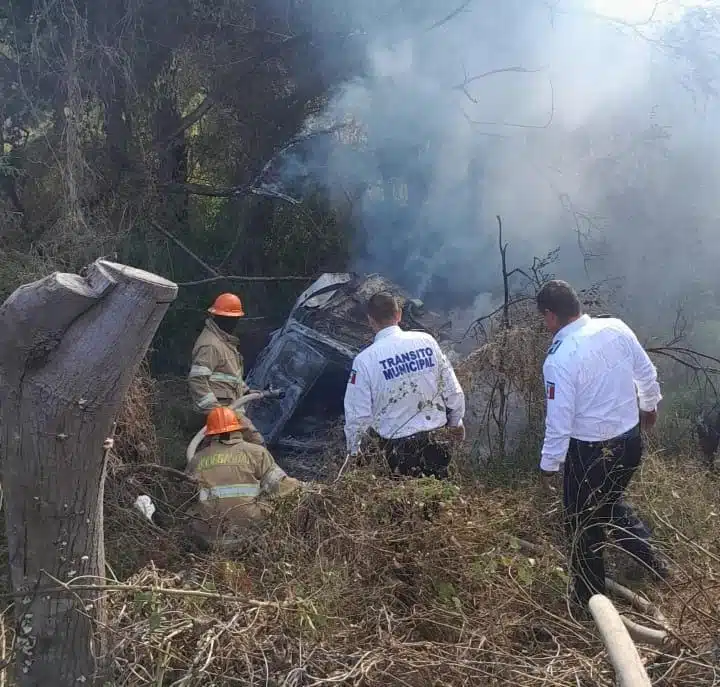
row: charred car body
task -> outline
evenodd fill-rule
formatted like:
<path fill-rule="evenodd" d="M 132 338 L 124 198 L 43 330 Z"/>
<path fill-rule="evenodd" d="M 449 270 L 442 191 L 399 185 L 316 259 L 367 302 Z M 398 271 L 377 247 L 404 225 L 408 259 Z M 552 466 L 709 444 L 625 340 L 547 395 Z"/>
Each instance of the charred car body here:
<path fill-rule="evenodd" d="M 450 337 L 450 321 L 426 309 L 421 301 L 409 297 L 398 286 L 377 274 L 364 276 L 348 273 L 328 273 L 323 275 L 299 296 L 283 328 L 272 333 L 270 341 L 260 354 L 246 381 L 252 389 L 278 388 L 284 391 L 284 398 L 263 400 L 248 406 L 247 413 L 268 444 L 298 451 L 316 451 L 326 447 L 328 432 L 342 414 L 345 388 L 354 357 L 373 341 L 373 334 L 367 322 L 365 310 L 368 299 L 378 291 L 390 291 L 400 299 L 403 310 L 401 325 L 404 329 L 424 330 L 435 336 L 441 344 Z"/>

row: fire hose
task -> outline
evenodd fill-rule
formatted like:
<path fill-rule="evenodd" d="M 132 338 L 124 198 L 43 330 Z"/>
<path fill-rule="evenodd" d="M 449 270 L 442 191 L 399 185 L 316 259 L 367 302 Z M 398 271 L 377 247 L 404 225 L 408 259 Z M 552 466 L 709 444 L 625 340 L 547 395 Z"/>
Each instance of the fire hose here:
<path fill-rule="evenodd" d="M 589 600 L 589 608 L 601 636 L 610 660 L 615 671 L 619 687 L 651 687 L 651 683 L 636 647 L 622 618 L 612 603 L 605 595 L 597 594 Z"/>
<path fill-rule="evenodd" d="M 282 398 L 285 394 L 284 390 L 274 389 L 269 389 L 261 391 L 251 391 L 239 398 L 229 405 L 232 410 L 236 411 L 253 401 L 269 398 Z M 189 465 L 195 454 L 200 444 L 206 435 L 206 428 L 204 425 L 195 435 L 189 444 L 186 450 L 186 456 L 187 464 Z"/>
<path fill-rule="evenodd" d="M 671 640 L 671 632 L 663 615 L 651 602 L 610 578 L 605 577 L 607 592 L 628 602 L 636 610 L 646 615 L 663 629 L 656 629 L 639 624 L 620 614 L 608 596 L 603 594 L 595 594 L 589 601 L 589 609 L 601 637 L 607 653 L 616 675 L 618 687 L 650 687 L 651 683 L 644 665 L 638 652 L 635 642 L 643 643 L 662 648 L 668 645 Z M 544 547 L 522 539 L 517 539 L 520 549 L 532 553 L 544 553 Z"/>

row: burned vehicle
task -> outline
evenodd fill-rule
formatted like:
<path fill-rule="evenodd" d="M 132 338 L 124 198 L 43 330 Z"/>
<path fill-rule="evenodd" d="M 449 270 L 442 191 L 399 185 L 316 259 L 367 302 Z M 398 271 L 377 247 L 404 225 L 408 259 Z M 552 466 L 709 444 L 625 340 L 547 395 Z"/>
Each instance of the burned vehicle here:
<path fill-rule="evenodd" d="M 403 310 L 401 325 L 404 329 L 422 330 L 434 335 L 440 343 L 450 337 L 450 321 L 426 309 L 421 301 L 409 297 L 396 285 L 379 275 L 360 276 L 348 273 L 327 273 L 318 278 L 297 300 L 284 326 L 274 332 L 247 377 L 247 382 L 252 389 L 276 388 L 284 391 L 283 398 L 267 398 L 249 405 L 246 412 L 270 445 L 296 451 L 311 452 L 322 450 L 327 444 L 328 433 L 344 412 L 344 394 L 353 358 L 373 341 L 373 335 L 364 311 L 368 300 L 376 292 L 389 291 L 399 297 Z"/>

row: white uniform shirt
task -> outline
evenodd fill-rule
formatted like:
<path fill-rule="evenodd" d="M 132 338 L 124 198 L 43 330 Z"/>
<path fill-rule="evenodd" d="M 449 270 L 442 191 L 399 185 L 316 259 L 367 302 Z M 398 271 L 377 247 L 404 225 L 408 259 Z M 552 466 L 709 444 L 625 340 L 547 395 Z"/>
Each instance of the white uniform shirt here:
<path fill-rule="evenodd" d="M 558 471 L 565 458 L 571 438 L 590 442 L 611 439 L 635 427 L 639 421 L 639 410 L 654 411 L 662 397 L 657 379 L 656 369 L 634 333 L 625 323 L 616 318 L 592 318 L 583 314 L 579 319 L 566 326 L 556 334 L 543 367 L 547 407 L 545 436 L 540 466 L 545 471 Z"/>
<path fill-rule="evenodd" d="M 398 326 L 390 326 L 378 332 L 373 343 L 355 358 L 345 394 L 345 432 L 348 450 L 353 455 L 358 452 L 361 438 L 368 428 L 373 427 L 380 436 L 387 439 L 404 437 L 445 426 L 461 426 L 465 411 L 465 396 L 451 365 L 433 337 L 424 332 L 404 331 Z"/>

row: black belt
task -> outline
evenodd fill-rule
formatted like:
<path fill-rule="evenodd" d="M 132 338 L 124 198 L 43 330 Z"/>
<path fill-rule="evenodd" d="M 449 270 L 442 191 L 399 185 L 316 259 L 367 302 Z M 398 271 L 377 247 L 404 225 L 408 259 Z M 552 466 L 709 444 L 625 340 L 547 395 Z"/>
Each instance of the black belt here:
<path fill-rule="evenodd" d="M 410 435 L 402 437 L 386 438 L 373 431 L 378 439 L 386 445 L 400 445 L 400 444 L 434 438 L 438 432 L 446 426 L 441 426 L 441 427 L 428 430 L 421 430 Z"/>
<path fill-rule="evenodd" d="M 626 432 L 610 439 L 590 441 L 577 439 L 573 438 L 573 440 L 581 444 L 587 445 L 608 444 L 612 444 L 621 442 L 636 438 L 640 435 L 640 425 L 638 424 Z"/>
<path fill-rule="evenodd" d="M 388 438 L 380 436 L 381 441 L 385 442 L 389 444 L 399 444 L 422 438 L 427 435 L 436 430 L 421 430 L 410 435 L 399 437 Z"/>

